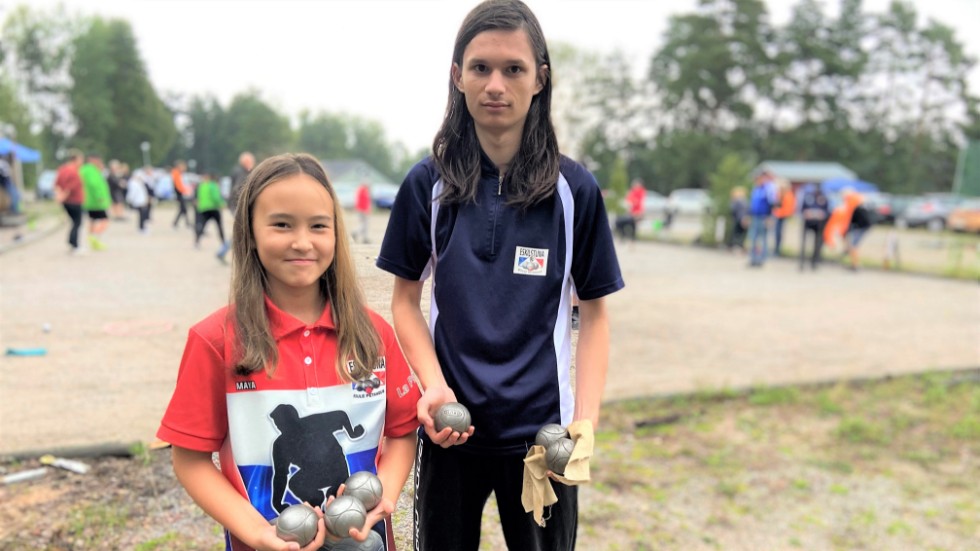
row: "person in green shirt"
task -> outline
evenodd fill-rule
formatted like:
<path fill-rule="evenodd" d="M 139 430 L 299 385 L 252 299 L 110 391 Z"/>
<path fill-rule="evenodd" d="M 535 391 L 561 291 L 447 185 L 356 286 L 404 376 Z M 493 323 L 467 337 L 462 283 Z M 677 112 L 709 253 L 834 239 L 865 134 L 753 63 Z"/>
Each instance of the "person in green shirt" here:
<path fill-rule="evenodd" d="M 102 236 L 108 226 L 108 210 L 111 205 L 111 192 L 104 175 L 104 166 L 99 156 L 90 155 L 87 162 L 79 168 L 79 175 L 83 186 L 85 199 L 83 205 L 83 211 L 87 212 L 90 222 L 89 241 L 92 249 L 98 251 L 106 249 Z"/>
<path fill-rule="evenodd" d="M 219 185 L 214 180 L 213 173 L 203 172 L 201 181 L 195 189 L 195 198 L 197 214 L 195 233 L 195 247 L 200 247 L 200 239 L 209 220 L 214 220 L 217 227 L 218 234 L 221 242 L 221 247 L 216 255 L 220 262 L 225 263 L 225 257 L 229 249 L 229 245 L 225 237 L 223 229 L 221 212 L 225 204 Z"/>

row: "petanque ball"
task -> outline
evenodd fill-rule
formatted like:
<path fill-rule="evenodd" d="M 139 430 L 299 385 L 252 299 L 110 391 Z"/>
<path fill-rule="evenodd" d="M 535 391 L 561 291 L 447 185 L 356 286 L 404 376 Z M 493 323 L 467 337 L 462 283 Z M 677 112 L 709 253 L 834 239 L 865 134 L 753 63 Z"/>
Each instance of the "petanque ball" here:
<path fill-rule="evenodd" d="M 574 448 L 574 441 L 568 438 L 559 438 L 547 447 L 545 457 L 548 468 L 553 472 L 560 475 L 564 474 L 564 472 Z"/>
<path fill-rule="evenodd" d="M 346 537 L 338 542 L 325 544 L 322 548 L 327 551 L 384 551 L 384 545 L 383 538 L 376 532 L 371 530 L 366 540 L 362 542 L 359 542 L 350 537 Z"/>
<path fill-rule="evenodd" d="M 312 508 L 304 504 L 296 504 L 288 507 L 280 514 L 276 521 L 276 532 L 278 537 L 285 541 L 296 542 L 305 547 L 316 537 L 318 516 Z"/>
<path fill-rule="evenodd" d="M 330 532 L 339 537 L 348 537 L 350 528 L 361 529 L 366 521 L 366 510 L 363 504 L 357 499 L 351 496 L 346 495 L 342 495 L 331 502 L 324 511 L 324 519 L 326 527 Z"/>
<path fill-rule="evenodd" d="M 551 423 L 541 427 L 537 433 L 534 444 L 547 448 L 555 441 L 561 438 L 568 438 L 569 435 L 567 430 L 559 424 Z"/>
<path fill-rule="evenodd" d="M 471 423 L 471 417 L 469 412 L 466 407 L 459 403 L 454 402 L 450 402 L 443 405 L 438 409 L 434 418 L 434 423 L 436 432 L 441 432 L 446 426 L 451 427 L 453 431 L 462 433 L 468 430 Z"/>
<path fill-rule="evenodd" d="M 351 475 L 345 483 L 344 495 L 353 497 L 359 500 L 364 506 L 367 511 L 372 510 L 380 504 L 383 494 L 383 488 L 380 479 L 374 474 L 368 471 L 360 471 Z"/>

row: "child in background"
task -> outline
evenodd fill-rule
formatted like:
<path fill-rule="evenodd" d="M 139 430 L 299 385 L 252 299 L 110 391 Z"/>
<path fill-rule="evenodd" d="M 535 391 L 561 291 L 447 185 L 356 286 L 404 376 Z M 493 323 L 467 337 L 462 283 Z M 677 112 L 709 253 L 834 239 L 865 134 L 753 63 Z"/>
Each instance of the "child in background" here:
<path fill-rule="evenodd" d="M 147 222 L 149 218 L 149 207 L 151 198 L 148 186 L 144 181 L 141 175 L 143 173 L 138 173 L 131 178 L 127 183 L 126 188 L 126 201 L 133 209 L 137 210 L 138 230 L 143 234 L 148 233 Z"/>
<path fill-rule="evenodd" d="M 217 227 L 218 235 L 221 243 L 221 247 L 216 255 L 219 261 L 225 264 L 225 257 L 229 249 L 229 245 L 225 238 L 223 228 L 221 211 L 225 204 L 219 187 L 210 172 L 203 172 L 202 180 L 195 190 L 195 199 L 197 214 L 195 220 L 196 224 L 195 233 L 195 247 L 200 248 L 200 241 L 209 220 L 214 220 Z"/>
<path fill-rule="evenodd" d="M 89 240 L 92 250 L 99 251 L 106 249 L 102 240 L 102 236 L 108 226 L 108 211 L 111 206 L 111 191 L 103 173 L 104 167 L 101 160 L 98 156 L 90 155 L 87 163 L 81 166 L 79 173 L 84 189 L 85 197 L 83 209 L 88 215 L 90 222 Z"/>
<path fill-rule="evenodd" d="M 190 329 L 175 391 L 157 436 L 173 445 L 173 466 L 178 479 L 199 506 L 227 529 L 229 549 L 298 550 L 300 545 L 279 540 L 271 523 L 288 505 L 305 501 L 316 508 L 329 502 L 349 475 L 358 471 L 376 472 L 384 487 L 382 503 L 369 513 L 365 525 L 350 535 L 363 542 L 372 528 L 385 536 L 386 550 L 394 550 L 390 516 L 413 462 L 418 428 L 416 405 L 421 395 L 389 324 L 367 307 L 357 280 L 349 242 L 335 193 L 319 163 L 310 155 L 281 155 L 264 160 L 249 175 L 242 188 L 235 216 L 232 302 Z M 327 536 L 321 519 L 316 538 L 303 551 L 319 549 Z M 220 453 L 220 471 L 212 461 L 212 452 Z"/>

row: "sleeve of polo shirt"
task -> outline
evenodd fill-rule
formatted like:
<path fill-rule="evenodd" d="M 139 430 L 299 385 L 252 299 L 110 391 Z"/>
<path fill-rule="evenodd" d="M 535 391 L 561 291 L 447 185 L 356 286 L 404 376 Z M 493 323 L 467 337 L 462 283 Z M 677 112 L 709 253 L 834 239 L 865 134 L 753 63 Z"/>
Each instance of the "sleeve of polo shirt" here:
<path fill-rule="evenodd" d="M 202 452 L 219 451 L 227 435 L 228 426 L 225 381 L 225 362 L 220 350 L 216 349 L 212 342 L 201 335 L 195 327 L 190 330 L 178 374 L 175 390 L 157 433 L 158 438 L 175 446 Z"/>
<path fill-rule="evenodd" d="M 592 174 L 583 168 L 579 168 L 580 173 L 571 175 L 584 182 L 575 189 L 575 211 L 572 266 L 571 272 L 579 298 L 583 300 L 597 299 L 622 289 L 624 286 L 603 199 L 597 182 Z"/>
<path fill-rule="evenodd" d="M 394 331 L 386 321 L 375 314 L 375 325 L 381 338 L 386 365 L 386 382 L 387 386 L 384 436 L 396 438 L 403 436 L 415 431 L 419 426 L 416 405 L 421 396 L 420 389 L 410 369 L 397 341 Z"/>
<path fill-rule="evenodd" d="M 408 280 L 419 281 L 430 259 L 432 250 L 430 228 L 432 190 L 437 174 L 430 161 L 422 161 L 414 166 L 408 174 L 400 187 L 393 205 L 388 224 L 376 265 L 381 269 Z"/>

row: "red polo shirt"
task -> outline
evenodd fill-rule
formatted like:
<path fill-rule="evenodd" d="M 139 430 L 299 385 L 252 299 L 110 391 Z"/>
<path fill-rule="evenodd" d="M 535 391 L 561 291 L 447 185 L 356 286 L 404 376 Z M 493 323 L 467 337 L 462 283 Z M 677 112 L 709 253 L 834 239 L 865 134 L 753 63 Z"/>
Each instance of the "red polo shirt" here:
<path fill-rule="evenodd" d="M 233 368 L 234 323 L 224 307 L 191 328 L 177 378 L 176 388 L 156 436 L 179 447 L 200 451 L 219 451 L 222 475 L 268 519 L 275 519 L 283 503 L 306 500 L 315 505 L 327 498 L 321 489 L 338 487 L 350 473 L 366 470 L 376 473 L 384 436 L 402 437 L 418 429 L 416 404 L 421 393 L 398 345 L 392 327 L 374 312 L 368 311 L 382 344 L 380 361 L 369 384 L 344 382 L 336 373 L 337 337 L 329 306 L 315 323 L 309 325 L 280 310 L 266 297 L 266 309 L 279 354 L 279 364 L 271 377 L 263 371 L 246 376 L 235 375 Z M 234 538 L 230 537 L 232 550 L 247 549 Z"/>
<path fill-rule="evenodd" d="M 67 196 L 64 203 L 81 205 L 84 201 L 84 190 L 79 173 L 79 166 L 72 163 L 66 163 L 59 168 L 56 177 L 55 186 L 67 192 Z"/>

